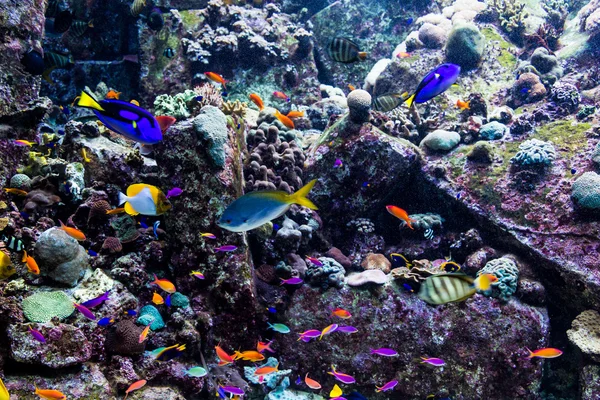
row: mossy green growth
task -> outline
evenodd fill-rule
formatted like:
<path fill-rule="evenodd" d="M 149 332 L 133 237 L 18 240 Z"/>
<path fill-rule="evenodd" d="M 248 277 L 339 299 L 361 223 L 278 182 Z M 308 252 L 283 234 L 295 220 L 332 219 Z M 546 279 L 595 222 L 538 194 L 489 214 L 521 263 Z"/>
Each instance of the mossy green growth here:
<path fill-rule="evenodd" d="M 195 27 L 204 21 L 204 17 L 196 12 L 195 12 L 188 10 L 181 10 L 180 13 L 184 26 L 184 27 L 189 28 Z"/>
<path fill-rule="evenodd" d="M 562 120 L 544 125 L 538 128 L 534 137 L 541 140 L 553 142 L 561 156 L 569 159 L 583 150 L 587 144 L 587 139 L 585 132 L 591 128 L 591 124 L 586 122 L 579 123 L 572 120 Z"/>
<path fill-rule="evenodd" d="M 61 291 L 54 291 L 52 292 L 38 292 L 24 299 L 22 302 L 23 313 L 28 320 L 32 322 L 43 323 L 49 322 L 54 317 L 61 319 L 67 318 L 73 313 L 74 309 L 73 301 L 68 295 Z"/>

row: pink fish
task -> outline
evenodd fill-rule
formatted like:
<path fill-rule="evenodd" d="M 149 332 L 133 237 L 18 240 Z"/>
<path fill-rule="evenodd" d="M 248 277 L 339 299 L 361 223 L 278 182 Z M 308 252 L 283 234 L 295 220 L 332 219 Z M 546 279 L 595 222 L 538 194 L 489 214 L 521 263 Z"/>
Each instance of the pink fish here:
<path fill-rule="evenodd" d="M 176 187 L 171 189 L 167 192 L 166 198 L 175 197 L 180 196 L 183 192 L 184 191 L 180 188 Z"/>
<path fill-rule="evenodd" d="M 297 277 L 291 277 L 293 278 L 285 279 L 280 278 L 281 280 L 281 285 L 287 284 L 288 285 L 298 285 L 303 283 L 303 281 L 301 278 Z"/>
<path fill-rule="evenodd" d="M 34 339 L 42 343 L 46 343 L 46 341 L 43 335 L 38 331 L 34 329 L 29 326 L 28 328 L 29 332 Z"/>
<path fill-rule="evenodd" d="M 337 330 L 338 331 L 345 333 L 349 333 L 349 334 L 358 332 L 357 328 L 356 328 L 352 326 L 339 326 Z"/>
<path fill-rule="evenodd" d="M 319 338 L 319 340 L 321 340 L 323 336 L 330 334 L 334 332 L 338 329 L 338 325 L 336 324 L 332 324 L 323 329 Z"/>
<path fill-rule="evenodd" d="M 333 169 L 334 168 L 339 168 L 343 166 L 343 164 L 341 160 L 340 159 L 336 159 L 334 163 Z"/>
<path fill-rule="evenodd" d="M 96 318 L 95 316 L 89 309 L 82 305 L 75 303 L 73 303 L 75 308 L 82 314 L 87 318 L 92 320 L 96 320 Z"/>
<path fill-rule="evenodd" d="M 381 348 L 377 349 L 371 349 L 370 353 L 388 357 L 398 356 L 398 354 L 395 350 L 387 348 Z"/>
<path fill-rule="evenodd" d="M 237 248 L 236 246 L 232 245 L 225 245 L 214 249 L 217 252 L 231 252 L 236 250 Z"/>
<path fill-rule="evenodd" d="M 392 380 L 381 387 L 377 387 L 376 385 L 376 392 L 383 392 L 394 389 L 397 385 L 399 382 L 396 380 Z"/>
<path fill-rule="evenodd" d="M 323 263 L 318 259 L 314 257 L 311 257 L 307 256 L 306 259 L 316 266 L 321 267 L 323 266 Z"/>
<path fill-rule="evenodd" d="M 440 367 L 445 365 L 445 361 L 439 358 L 431 358 L 421 357 L 422 361 L 423 359 L 422 363 L 427 363 L 431 365 Z"/>
<path fill-rule="evenodd" d="M 221 386 L 221 389 L 225 392 L 235 395 L 241 396 L 245 394 L 245 392 L 240 388 L 233 386 Z"/>
<path fill-rule="evenodd" d="M 298 340 L 302 340 L 306 342 L 308 342 L 312 339 L 314 339 L 320 336 L 321 335 L 321 331 L 317 330 L 309 330 L 299 334 L 300 336 Z"/>
<path fill-rule="evenodd" d="M 80 304 L 83 306 L 89 308 L 95 307 L 100 305 L 105 301 L 109 299 L 108 294 L 109 296 L 110 290 L 100 296 L 82 303 Z"/>
<path fill-rule="evenodd" d="M 328 372 L 328 374 L 332 375 L 339 381 L 346 384 L 351 384 L 356 382 L 356 381 L 352 376 L 342 373 L 336 371 L 334 366 L 332 364 L 332 371 Z"/>

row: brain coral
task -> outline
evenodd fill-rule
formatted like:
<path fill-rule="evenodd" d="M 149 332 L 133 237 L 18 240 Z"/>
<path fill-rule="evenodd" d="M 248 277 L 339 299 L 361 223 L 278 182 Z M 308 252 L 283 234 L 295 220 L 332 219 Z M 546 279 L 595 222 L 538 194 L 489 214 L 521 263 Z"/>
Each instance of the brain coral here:
<path fill-rule="evenodd" d="M 489 261 L 481 270 L 477 272 L 477 276 L 484 274 L 492 274 L 498 278 L 498 280 L 492 284 L 492 289 L 491 296 L 507 301 L 510 296 L 516 292 L 518 283 L 519 271 L 517 266 L 514 261 L 505 257 L 500 258 Z"/>
<path fill-rule="evenodd" d="M 567 335 L 570 341 L 580 349 L 584 353 L 593 356 L 600 356 L 600 314 L 594 310 L 586 310 L 576 317 L 576 318 L 572 323 L 572 328 L 567 331 Z"/>
<path fill-rule="evenodd" d="M 511 159 L 511 163 L 521 166 L 528 166 L 539 165 L 543 166 L 550 165 L 556 157 L 556 152 L 554 147 L 551 143 L 542 141 L 537 139 L 532 139 L 526 141 L 519 146 L 519 150 L 515 156 Z"/>
<path fill-rule="evenodd" d="M 49 321 L 55 317 L 62 319 L 66 318 L 71 315 L 74 310 L 73 300 L 62 291 L 55 291 L 53 292 L 40 292 L 32 295 L 24 299 L 22 303 L 23 312 L 27 319 L 33 322 L 44 323 Z"/>
<path fill-rule="evenodd" d="M 591 209 L 600 209 L 600 176 L 594 172 L 586 172 L 579 177 L 572 185 L 572 192 L 571 194 L 573 201 L 581 207 Z"/>

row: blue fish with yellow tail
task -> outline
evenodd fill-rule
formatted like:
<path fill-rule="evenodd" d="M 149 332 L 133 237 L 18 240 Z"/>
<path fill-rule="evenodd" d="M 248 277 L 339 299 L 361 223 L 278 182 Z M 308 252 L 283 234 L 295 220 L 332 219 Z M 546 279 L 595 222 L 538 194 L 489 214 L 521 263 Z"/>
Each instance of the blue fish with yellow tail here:
<path fill-rule="evenodd" d="M 137 214 L 152 216 L 162 215 L 170 209 L 171 209 L 171 204 L 162 191 L 158 188 L 154 186 L 146 184 L 132 184 L 127 189 L 127 194 L 119 193 L 119 205 L 125 203 L 124 208 L 126 213 L 130 215 L 139 215 Z"/>
<path fill-rule="evenodd" d="M 293 194 L 289 194 L 284 191 L 262 191 L 250 192 L 239 198 L 229 205 L 217 223 L 222 228 L 234 232 L 245 232 L 256 228 L 284 214 L 288 211 L 292 204 L 297 204 L 315 210 L 317 209 L 316 205 L 306 197 L 316 183 L 316 179 L 310 182 Z"/>
<path fill-rule="evenodd" d="M 87 92 L 83 91 L 77 103 L 78 107 L 90 108 L 105 126 L 111 130 L 120 134 L 132 140 L 149 145 L 160 142 L 163 138 L 161 126 L 155 117 L 150 114 L 147 110 L 133 104 L 114 99 L 97 101 Z"/>
<path fill-rule="evenodd" d="M 459 65 L 447 63 L 439 66 L 427 74 L 419 84 L 413 95 L 407 99 L 407 106 L 412 107 L 413 103 L 423 103 L 432 99 L 445 91 L 453 85 L 457 80 L 461 70 Z"/>

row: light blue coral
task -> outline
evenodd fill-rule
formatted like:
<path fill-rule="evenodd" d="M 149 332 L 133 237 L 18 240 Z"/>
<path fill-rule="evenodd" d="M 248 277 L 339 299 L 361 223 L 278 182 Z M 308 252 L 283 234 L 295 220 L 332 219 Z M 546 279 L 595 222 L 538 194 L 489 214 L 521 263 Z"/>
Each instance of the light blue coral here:
<path fill-rule="evenodd" d="M 198 116 L 193 119 L 193 124 L 197 134 L 201 140 L 207 143 L 207 149 L 209 156 L 216 167 L 224 167 L 226 156 L 225 146 L 228 137 L 227 118 L 223 112 L 214 106 L 208 105 L 202 108 Z"/>
<path fill-rule="evenodd" d="M 150 324 L 151 331 L 156 331 L 156 330 L 164 328 L 165 324 L 163 319 L 160 313 L 157 308 L 151 305 L 145 305 L 140 311 L 140 315 L 137 320 L 137 323 L 144 325 Z"/>
<path fill-rule="evenodd" d="M 259 366 L 254 367 L 244 366 L 244 375 L 247 380 L 252 383 L 259 385 L 265 383 L 269 388 L 273 389 L 277 387 L 286 375 L 288 375 L 292 372 L 291 369 L 281 370 L 264 376 L 263 382 L 261 383 L 258 376 L 254 375 L 254 372 L 259 368 L 267 366 L 274 367 L 279 365 L 279 361 L 273 357 L 269 357 L 265 363 Z M 288 384 L 289 386 L 289 379 Z"/>
<path fill-rule="evenodd" d="M 532 139 L 526 141 L 519 146 L 519 150 L 515 156 L 510 160 L 510 162 L 519 166 L 547 166 L 551 164 L 556 157 L 556 152 L 552 143 L 543 141 L 536 139 Z"/>
<path fill-rule="evenodd" d="M 600 175 L 594 172 L 585 172 L 572 184 L 571 195 L 573 200 L 578 206 L 589 209 L 600 209 Z"/>
<path fill-rule="evenodd" d="M 513 260 L 509 258 L 503 257 L 489 261 L 481 270 L 477 272 L 477 276 L 484 274 L 492 274 L 498 278 L 497 282 L 492 283 L 492 291 L 482 292 L 487 296 L 499 298 L 504 301 L 507 301 L 517 290 L 519 274 L 519 269 Z"/>

